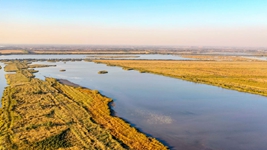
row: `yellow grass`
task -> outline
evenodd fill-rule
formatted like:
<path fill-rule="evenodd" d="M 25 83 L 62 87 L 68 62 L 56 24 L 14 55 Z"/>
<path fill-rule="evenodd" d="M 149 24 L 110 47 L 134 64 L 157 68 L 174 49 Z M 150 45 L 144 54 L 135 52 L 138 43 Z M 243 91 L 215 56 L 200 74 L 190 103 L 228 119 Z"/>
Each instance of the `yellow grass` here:
<path fill-rule="evenodd" d="M 142 60 L 98 60 L 94 62 L 101 63 L 105 63 L 108 65 L 114 65 L 123 67 L 128 68 L 132 68 L 141 72 L 148 72 L 168 76 L 190 81 L 198 83 L 203 83 L 240 91 L 245 92 L 267 96 L 267 62 L 226 62 L 204 61 L 158 61 L 148 60 L 150 61 Z"/>
<path fill-rule="evenodd" d="M 32 71 L 25 69 L 23 63 L 14 62 L 7 65 L 17 66 L 16 74 L 6 75 L 9 85 L 5 90 L 2 99 L 2 107 L 0 110 L 0 149 L 80 149 L 99 149 L 108 150 L 134 149 L 138 150 L 149 149 L 153 150 L 156 149 L 163 150 L 167 148 L 155 139 L 142 134 L 119 118 L 111 116 L 108 104 L 112 100 L 103 96 L 96 91 L 77 87 L 77 88 L 61 84 L 53 78 L 48 78 L 44 81 L 34 78 L 30 75 Z"/>
<path fill-rule="evenodd" d="M 25 69 L 28 68 L 27 63 L 28 62 L 23 62 L 15 61 L 12 63 L 6 63 L 8 64 L 4 67 L 4 71 L 9 72 L 14 72 L 21 69 Z"/>
<path fill-rule="evenodd" d="M 0 50 L 0 54 L 22 54 L 29 53 L 27 51 L 23 50 Z"/>
<path fill-rule="evenodd" d="M 259 60 L 247 58 L 240 56 L 231 56 L 215 55 L 180 55 L 183 57 L 188 58 L 192 58 L 197 60 L 201 60 L 216 61 L 261 61 Z"/>

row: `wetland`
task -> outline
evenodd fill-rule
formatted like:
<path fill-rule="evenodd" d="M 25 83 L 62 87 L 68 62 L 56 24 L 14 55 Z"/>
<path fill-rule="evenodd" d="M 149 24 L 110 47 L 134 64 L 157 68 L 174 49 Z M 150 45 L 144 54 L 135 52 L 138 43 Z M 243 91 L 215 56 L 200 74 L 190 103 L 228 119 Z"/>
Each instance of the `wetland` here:
<path fill-rule="evenodd" d="M 0 149 L 88 149 L 164 149 L 168 149 L 164 145 L 155 139 L 148 136 L 138 131 L 120 118 L 110 115 L 110 109 L 108 105 L 113 100 L 103 96 L 96 90 L 92 90 L 80 87 L 74 87 L 62 84 L 53 78 L 47 78 L 43 81 L 34 77 L 32 68 L 28 69 L 28 62 L 11 61 L 7 63 L 5 67 L 5 72 L 17 72 L 5 75 L 8 85 L 5 89 L 2 98 L 2 107 L 0 110 Z"/>
<path fill-rule="evenodd" d="M 236 77 L 236 73 L 249 68 L 253 68 L 247 77 L 246 75 L 241 81 L 247 81 L 244 79 L 258 79 L 259 83 L 254 85 L 254 87 L 265 83 L 265 78 L 264 74 L 256 74 L 266 70 L 264 62 L 253 62 L 255 67 L 251 64 L 240 65 L 240 63 L 224 62 L 212 62 L 208 61 L 213 67 L 204 64 L 208 63 L 199 61 L 197 66 L 192 61 L 162 61 L 128 60 L 122 63 L 123 60 L 100 60 L 102 64 L 92 62 L 80 61 L 54 62 L 32 62 L 31 66 L 49 66 L 51 67 L 33 68 L 39 71 L 34 74 L 35 78 L 45 83 L 52 78 L 59 79 L 65 82 L 75 83 L 75 86 L 98 90 L 101 94 L 113 99 L 112 108 L 114 115 L 123 119 L 130 123 L 131 125 L 147 135 L 154 137 L 172 149 L 204 150 L 209 149 L 245 149 L 264 149 L 267 147 L 264 141 L 267 140 L 267 131 L 265 126 L 267 113 L 266 109 L 267 99 L 265 96 L 251 94 L 209 85 L 192 82 L 182 80 L 170 75 L 165 76 L 147 73 L 149 72 L 154 73 L 150 68 L 141 68 L 141 64 L 147 64 L 154 69 L 159 69 L 154 66 L 168 69 L 177 74 L 175 68 L 177 64 L 186 65 L 179 71 L 191 70 L 185 74 L 190 77 L 200 73 L 192 72 L 192 70 L 202 71 L 207 79 L 216 74 L 215 70 L 208 70 L 211 68 L 230 66 L 234 69 L 229 69 Z M 69 130 L 63 130 L 69 125 L 61 124 L 62 130 L 58 130 L 58 135 L 71 135 Z M 60 126 L 55 126 L 49 127 L 49 121 L 41 125 L 39 129 L 47 127 L 51 131 Z M 97 74 L 99 70 L 106 70 L 109 74 L 103 75 Z M 223 76 L 227 75 L 223 69 L 218 71 Z M 35 126 L 26 126 L 24 130 L 29 129 L 35 131 L 31 127 L 35 128 Z M 66 140 L 67 143 L 75 143 L 74 140 Z M 169 67 L 162 67 L 166 63 L 170 63 Z M 61 69 L 67 69 L 67 72 L 60 72 Z M 2 68 L 1 76 L 6 74 Z M 56 82 L 53 80 L 57 85 L 66 86 Z M 129 65 L 131 63 L 140 66 Z M 4 68 L 6 64 L 0 64 Z M 146 73 L 140 73 L 139 71 L 148 72 Z M 15 84 L 10 81 L 9 84 Z"/>

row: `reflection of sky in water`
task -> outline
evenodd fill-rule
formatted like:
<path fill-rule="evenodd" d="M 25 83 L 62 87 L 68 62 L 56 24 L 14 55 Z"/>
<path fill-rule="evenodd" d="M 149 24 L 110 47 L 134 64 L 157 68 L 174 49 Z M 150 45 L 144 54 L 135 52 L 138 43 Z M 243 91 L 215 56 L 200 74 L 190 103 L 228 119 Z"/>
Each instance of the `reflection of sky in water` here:
<path fill-rule="evenodd" d="M 171 145 L 181 149 L 197 150 L 206 148 L 219 149 L 223 149 L 248 150 L 255 149 L 259 150 L 267 148 L 267 130 L 266 126 L 267 120 L 267 98 L 261 96 L 238 92 L 207 85 L 193 83 L 147 73 L 142 74 L 137 71 L 125 71 L 118 67 L 108 67 L 103 64 L 95 64 L 91 62 L 67 62 L 65 65 L 62 61 L 55 63 L 46 63 L 49 64 L 57 64 L 57 67 L 41 68 L 37 68 L 40 72 L 36 73 L 36 77 L 41 78 L 44 76 L 59 78 L 63 78 L 80 85 L 86 87 L 99 90 L 102 94 L 114 99 L 115 105 L 113 108 L 117 115 L 125 119 L 144 132 L 168 142 Z M 99 75 L 98 70 L 107 70 L 109 74 Z M 66 72 L 60 72 L 61 69 L 66 69 Z M 39 62 L 38 63 L 43 64 L 46 62 Z"/>
<path fill-rule="evenodd" d="M 2 69 L 0 69 L 0 97 L 2 98 L 3 93 L 4 89 L 7 85 L 5 77 L 4 66 L 6 66 L 2 63 L 0 63 L 0 67 L 1 65 Z M 1 106 L 1 101 L 0 103 L 0 108 Z"/>
<path fill-rule="evenodd" d="M 142 117 L 147 123 L 148 124 L 152 124 L 150 125 L 157 124 L 171 124 L 173 120 L 172 120 L 171 116 L 169 116 L 161 114 L 157 114 L 156 112 L 145 110 L 136 109 L 135 112 L 137 116 L 141 119 Z"/>
<path fill-rule="evenodd" d="M 266 140 L 266 129 L 264 126 L 267 112 L 265 108 L 267 102 L 265 97 L 227 90 L 211 86 L 193 83 L 151 74 L 141 74 L 136 71 L 125 71 L 117 67 L 107 67 L 103 64 L 99 64 L 79 62 L 67 62 L 67 64 L 57 63 L 57 67 L 45 68 L 41 68 L 40 72 L 60 77 L 60 74 L 67 77 L 70 81 L 92 89 L 97 89 L 105 95 L 114 99 L 115 103 L 114 108 L 118 115 L 124 118 L 132 123 L 143 131 L 159 138 L 166 140 L 172 145 L 178 146 L 182 144 L 184 148 L 189 149 L 210 147 L 224 149 L 239 149 L 243 143 L 246 143 L 247 149 L 256 147 L 259 149 L 266 146 L 259 141 Z M 96 74 L 100 70 L 106 70 L 110 73 L 103 75 Z M 66 69 L 66 72 L 59 72 L 60 69 Z M 260 136 L 256 139 L 254 135 Z M 81 79 L 74 78 L 79 76 Z"/>
<path fill-rule="evenodd" d="M 244 57 L 246 58 L 260 60 L 267 61 L 267 57 L 263 57 L 249 56 Z"/>

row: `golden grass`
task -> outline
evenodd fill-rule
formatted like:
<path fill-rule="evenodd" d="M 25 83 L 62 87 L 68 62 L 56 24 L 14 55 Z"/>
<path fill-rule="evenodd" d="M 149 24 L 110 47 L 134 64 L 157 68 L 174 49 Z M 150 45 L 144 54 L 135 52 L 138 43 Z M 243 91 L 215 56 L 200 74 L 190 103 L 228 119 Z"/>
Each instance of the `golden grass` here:
<path fill-rule="evenodd" d="M 99 63 L 103 63 L 114 66 L 114 65 L 123 67 L 128 68 L 132 68 L 141 72 L 148 72 L 168 76 L 177 78 L 198 83 L 203 83 L 240 91 L 245 92 L 267 96 L 267 62 L 227 62 L 205 61 L 173 61 L 135 60 L 96 60 L 95 62 Z"/>
<path fill-rule="evenodd" d="M 109 130 L 112 135 L 113 136 L 121 141 L 125 144 L 131 149 L 138 149 L 142 150 L 144 149 L 148 150 L 167 149 L 161 143 L 156 140 L 157 139 L 147 137 L 146 135 L 139 132 L 134 128 L 129 125 L 119 118 L 118 117 L 114 117 L 110 115 L 110 111 L 108 105 L 112 100 L 108 98 L 102 96 L 98 91 L 79 88 L 77 89 L 81 92 L 77 92 L 73 93 L 72 87 L 62 86 L 62 84 L 59 88 L 64 91 L 66 91 L 65 93 L 70 97 L 77 100 L 78 102 L 83 103 L 86 109 L 90 110 L 91 114 L 92 112 L 92 117 L 96 122 L 97 123 L 101 125 L 105 128 Z M 92 101 L 88 101 L 87 98 L 90 94 L 91 99 L 95 99 Z"/>
<path fill-rule="evenodd" d="M 0 54 L 24 54 L 29 53 L 25 50 L 0 50 Z"/>
<path fill-rule="evenodd" d="M 261 61 L 259 60 L 247 58 L 240 56 L 231 56 L 215 55 L 179 55 L 186 58 L 192 58 L 197 60 L 201 60 L 216 61 Z"/>
<path fill-rule="evenodd" d="M 19 61 L 7 64 L 13 66 L 17 66 L 16 74 L 7 75 L 6 77 L 10 85 L 5 89 L 2 100 L 2 107 L 0 110 L 0 149 L 98 149 L 109 150 L 132 149 L 140 150 L 147 149 L 167 149 L 165 146 L 153 138 L 150 138 L 139 132 L 119 118 L 111 116 L 108 104 L 112 100 L 101 95 L 96 91 L 77 87 L 77 88 L 61 84 L 53 78 L 48 78 L 44 81 L 34 78 L 28 74 L 32 72 L 27 69 L 22 69 L 25 65 L 19 65 Z"/>
<path fill-rule="evenodd" d="M 27 63 L 28 62 L 23 62 L 15 61 L 12 63 L 6 63 L 8 64 L 4 67 L 4 71 L 9 72 L 16 72 L 17 70 L 24 69 L 28 68 Z"/>

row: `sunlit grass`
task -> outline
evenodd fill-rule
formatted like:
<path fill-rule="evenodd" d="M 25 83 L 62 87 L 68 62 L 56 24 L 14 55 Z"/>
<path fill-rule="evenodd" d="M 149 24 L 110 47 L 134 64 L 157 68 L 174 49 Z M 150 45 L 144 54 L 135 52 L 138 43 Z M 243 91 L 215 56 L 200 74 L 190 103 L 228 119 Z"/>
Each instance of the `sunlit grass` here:
<path fill-rule="evenodd" d="M 261 61 L 259 60 L 247 58 L 240 56 L 235 56 L 219 55 L 180 55 L 183 57 L 188 58 L 192 58 L 198 60 L 216 61 L 236 61 L 234 62 L 239 61 L 250 61 L 248 62 L 255 61 Z"/>

